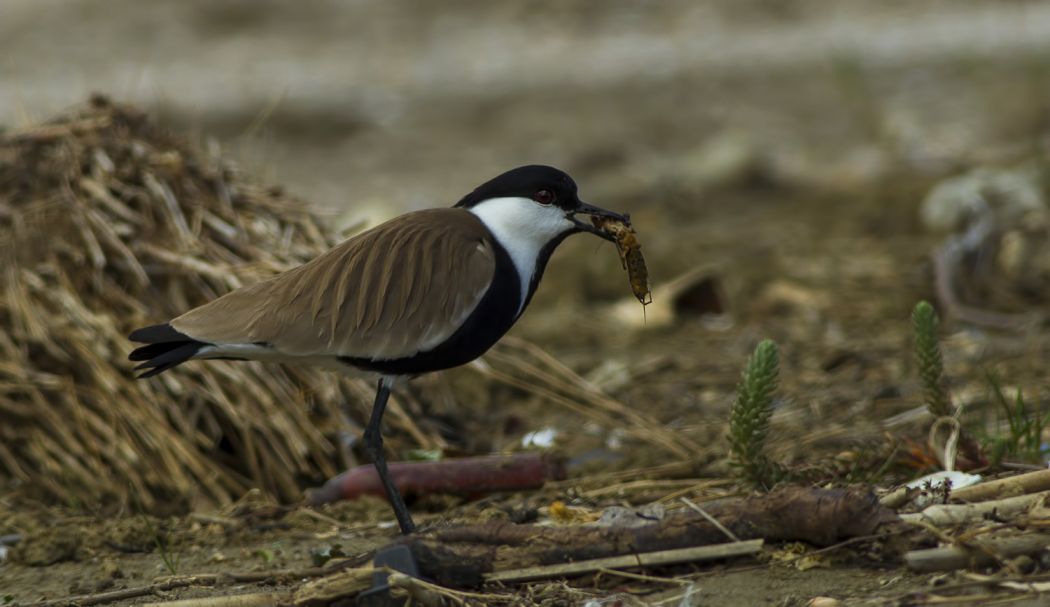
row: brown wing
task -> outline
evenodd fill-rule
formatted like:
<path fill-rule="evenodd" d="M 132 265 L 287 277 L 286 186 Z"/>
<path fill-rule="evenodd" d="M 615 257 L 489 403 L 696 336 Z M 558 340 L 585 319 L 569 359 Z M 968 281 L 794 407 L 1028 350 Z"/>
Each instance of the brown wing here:
<path fill-rule="evenodd" d="M 290 356 L 344 356 L 394 360 L 433 348 L 452 335 L 478 304 L 493 279 L 496 260 L 487 230 L 477 217 L 465 210 L 452 208 L 419 211 L 400 216 L 348 240 L 306 264 L 258 284 L 239 289 L 170 321 L 175 329 L 195 339 L 214 344 L 242 345 L 266 343 L 279 353 Z"/>

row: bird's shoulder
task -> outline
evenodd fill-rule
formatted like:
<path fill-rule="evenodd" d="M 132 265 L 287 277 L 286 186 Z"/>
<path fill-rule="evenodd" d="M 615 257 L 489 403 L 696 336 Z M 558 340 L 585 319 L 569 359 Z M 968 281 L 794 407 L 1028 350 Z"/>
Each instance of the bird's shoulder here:
<path fill-rule="evenodd" d="M 363 249 L 376 250 L 386 254 L 398 252 L 428 254 L 428 249 L 418 247 L 423 244 L 468 247 L 481 243 L 487 245 L 491 243 L 492 235 L 481 220 L 471 212 L 460 208 L 437 208 L 414 211 L 397 216 L 350 238 L 318 257 L 314 261 L 330 256 L 343 256 Z M 416 245 L 415 250 L 409 250 L 411 243 Z"/>

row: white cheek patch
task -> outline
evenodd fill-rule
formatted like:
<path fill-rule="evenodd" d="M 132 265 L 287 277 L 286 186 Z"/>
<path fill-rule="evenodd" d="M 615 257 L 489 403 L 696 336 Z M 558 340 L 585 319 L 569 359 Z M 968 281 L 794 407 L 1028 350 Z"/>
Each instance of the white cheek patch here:
<path fill-rule="evenodd" d="M 518 315 L 522 311 L 540 252 L 549 242 L 574 227 L 573 222 L 567 218 L 565 210 L 553 205 L 545 206 L 525 197 L 503 197 L 485 200 L 468 209 L 482 221 L 508 253 L 519 275 L 521 282 L 521 298 L 518 309 Z"/>

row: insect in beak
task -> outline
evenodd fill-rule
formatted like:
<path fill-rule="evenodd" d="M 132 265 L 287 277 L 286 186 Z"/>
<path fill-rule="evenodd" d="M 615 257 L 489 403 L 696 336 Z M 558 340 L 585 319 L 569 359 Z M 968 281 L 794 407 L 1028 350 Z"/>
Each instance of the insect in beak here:
<path fill-rule="evenodd" d="M 570 218 L 576 226 L 577 230 L 590 233 L 612 242 L 616 242 L 616 238 L 605 231 L 599 229 L 590 222 L 580 220 L 574 215 L 581 213 L 595 217 L 600 217 L 614 219 L 629 225 L 630 221 L 629 215 L 623 215 L 588 204 L 581 201 L 570 213 Z"/>

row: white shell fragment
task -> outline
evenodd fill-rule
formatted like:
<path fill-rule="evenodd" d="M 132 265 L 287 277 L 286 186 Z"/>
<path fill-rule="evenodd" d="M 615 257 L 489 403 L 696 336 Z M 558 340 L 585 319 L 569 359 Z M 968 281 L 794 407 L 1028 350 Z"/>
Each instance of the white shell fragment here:
<path fill-rule="evenodd" d="M 923 489 L 923 493 L 914 500 L 915 505 L 920 508 L 941 501 L 941 492 L 946 482 L 950 484 L 951 489 L 958 489 L 976 484 L 982 480 L 982 476 L 956 471 L 939 471 L 909 482 L 905 486 L 910 489 Z"/>

